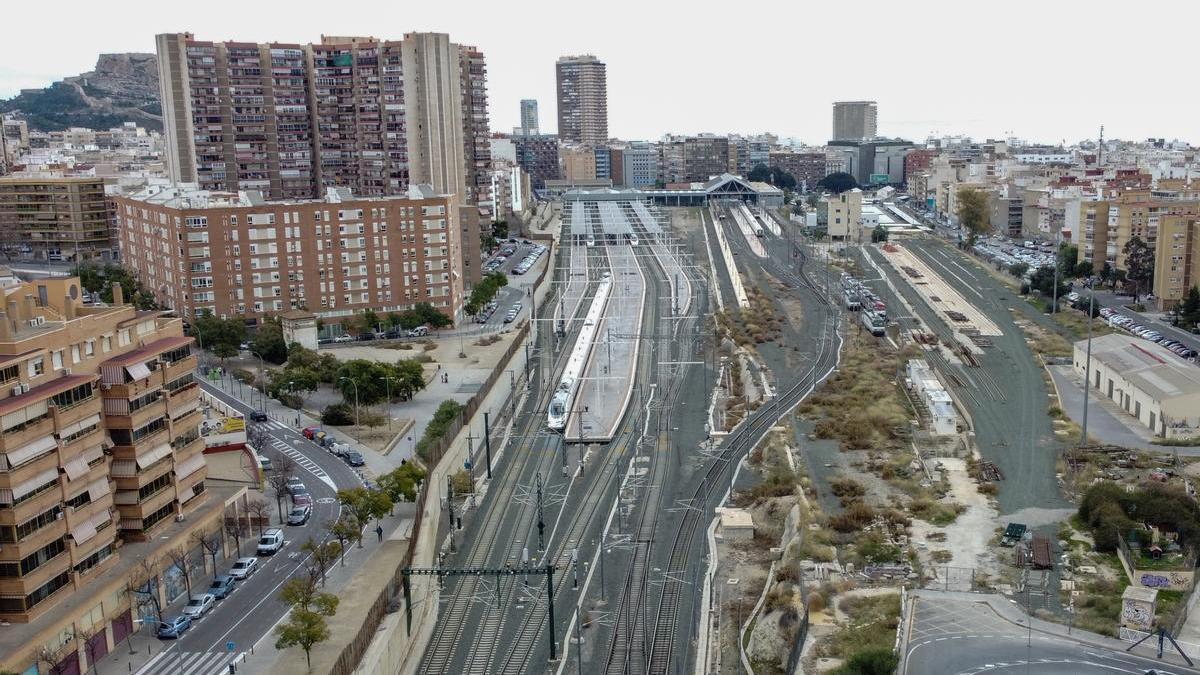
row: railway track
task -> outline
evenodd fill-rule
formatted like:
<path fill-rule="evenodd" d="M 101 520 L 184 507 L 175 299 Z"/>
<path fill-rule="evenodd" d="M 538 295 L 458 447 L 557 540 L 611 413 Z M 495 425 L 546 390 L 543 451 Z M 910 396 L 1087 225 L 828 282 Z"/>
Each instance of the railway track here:
<path fill-rule="evenodd" d="M 467 556 L 459 563 L 465 567 L 482 567 L 494 552 L 505 522 L 511 518 L 512 510 L 522 508 L 516 497 L 520 477 L 532 472 L 531 465 L 541 464 L 548 455 L 552 456 L 554 437 L 537 437 L 532 433 L 538 429 L 554 388 L 542 387 L 537 396 L 532 399 L 532 411 L 526 402 L 525 419 L 517 436 L 521 442 L 532 438 L 530 452 L 519 452 L 521 456 L 504 467 L 502 477 L 515 470 L 515 480 L 497 477 L 498 492 L 487 495 L 491 506 L 484 510 L 484 518 L 475 529 Z M 478 598 L 484 581 L 477 577 L 455 577 L 451 583 L 455 584 L 446 606 L 440 613 L 435 632 L 421 665 L 421 672 L 430 674 L 456 672 L 452 667 L 455 650 L 459 648 L 474 601 Z M 478 669 L 480 640 L 473 640 L 467 658 L 469 672 L 485 672 Z M 562 351 L 555 357 L 551 366 L 551 378 L 564 367 L 569 352 Z M 489 609 L 482 620 L 482 632 L 485 636 L 498 623 Z"/>
<path fill-rule="evenodd" d="M 771 273 L 807 289 L 822 309 L 823 318 L 818 350 L 808 371 L 755 411 L 727 437 L 718 456 L 711 460 L 703 477 L 692 494 L 681 524 L 675 531 L 669 554 L 649 645 L 650 651 L 645 672 L 651 675 L 667 675 L 670 671 L 679 637 L 680 611 L 686 586 L 691 586 L 684 580 L 703 517 L 725 492 L 728 483 L 726 473 L 732 478 L 734 464 L 758 443 L 779 420 L 790 411 L 832 371 L 839 349 L 834 343 L 838 339 L 836 310 L 822 291 L 803 270 L 806 261 L 801 251 L 795 273 L 772 256 L 757 260 Z"/>

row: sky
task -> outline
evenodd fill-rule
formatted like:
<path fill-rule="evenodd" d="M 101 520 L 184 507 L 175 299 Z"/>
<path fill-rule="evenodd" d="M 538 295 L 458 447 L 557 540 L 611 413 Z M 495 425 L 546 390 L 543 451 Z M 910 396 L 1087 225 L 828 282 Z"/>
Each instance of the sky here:
<path fill-rule="evenodd" d="M 609 135 L 624 139 L 656 139 L 665 133 L 772 133 L 820 145 L 830 137 L 833 100 L 878 100 L 880 134 L 921 141 L 930 135 L 968 135 L 977 139 L 1015 137 L 1054 144 L 1095 138 L 1103 123 L 1106 138 L 1176 138 L 1200 144 L 1196 112 L 1200 92 L 1186 75 L 1193 60 L 1188 37 L 1170 26 L 1195 26 L 1200 4 L 1170 1 L 1138 6 L 1104 0 L 1080 3 L 1073 0 L 943 2 L 935 0 L 832 2 L 602 1 L 415 2 L 363 0 L 349 2 L 205 0 L 201 3 L 128 1 L 119 3 L 73 0 L 50 3 L 15 0 L 4 12 L 6 25 L 40 26 L 39 30 L 6 30 L 0 45 L 0 98 L 92 69 L 101 52 L 153 52 L 155 33 L 189 31 L 202 40 L 318 42 L 322 33 L 396 39 L 411 31 L 447 32 L 456 43 L 477 45 L 487 57 L 491 128 L 505 133 L 518 124 L 520 98 L 537 98 L 543 131 L 556 129 L 554 60 L 565 54 L 593 53 L 608 65 Z"/>

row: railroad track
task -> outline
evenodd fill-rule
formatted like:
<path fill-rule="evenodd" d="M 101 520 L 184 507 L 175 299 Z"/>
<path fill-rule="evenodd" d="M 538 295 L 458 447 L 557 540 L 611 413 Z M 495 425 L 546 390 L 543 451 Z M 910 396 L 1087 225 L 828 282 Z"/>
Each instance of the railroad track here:
<path fill-rule="evenodd" d="M 475 531 L 478 535 L 472 538 L 468 555 L 461 563 L 464 567 L 479 567 L 484 565 L 493 552 L 504 522 L 509 519 L 511 510 L 519 506 L 515 498 L 519 482 L 517 478 L 529 472 L 531 464 L 543 462 L 553 442 L 552 437 L 534 438 L 530 452 L 522 452 L 515 465 L 510 463 L 501 470 L 506 473 L 515 471 L 514 480 L 498 479 L 498 492 L 487 497 L 492 506 L 485 510 L 484 518 Z M 469 613 L 483 583 L 479 577 L 456 577 L 451 583 L 455 584 L 446 607 L 439 614 L 437 625 L 421 667 L 421 673 L 452 673 L 451 664 L 455 651 L 461 644 Z M 553 387 L 542 387 L 537 397 L 533 398 L 533 409 L 526 411 L 526 421 L 520 428 L 519 439 L 528 439 L 539 426 L 539 413 L 545 410 L 553 393 Z M 556 356 L 552 365 L 551 375 L 561 371 L 570 353 L 564 350 Z M 477 652 L 480 641 L 471 641 L 471 650 L 468 654 L 468 662 L 474 664 L 478 662 Z M 489 618 L 490 612 L 485 612 L 483 623 L 484 633 L 497 622 Z"/>
<path fill-rule="evenodd" d="M 808 289 L 823 310 L 822 334 L 818 344 L 818 350 L 808 371 L 751 414 L 726 438 L 719 455 L 709 462 L 707 470 L 692 495 L 680 526 L 675 532 L 669 554 L 650 643 L 650 651 L 646 672 L 650 675 L 667 675 L 670 671 L 678 636 L 679 615 L 686 583 L 682 577 L 686 573 L 703 516 L 707 514 L 714 496 L 724 495 L 727 471 L 732 479 L 734 463 L 757 444 L 776 423 L 793 408 L 831 372 L 836 361 L 838 348 L 834 346 L 837 335 L 836 310 L 820 289 L 804 272 L 805 259 L 801 251 L 795 273 L 772 256 L 756 260 L 775 276 L 782 277 Z"/>

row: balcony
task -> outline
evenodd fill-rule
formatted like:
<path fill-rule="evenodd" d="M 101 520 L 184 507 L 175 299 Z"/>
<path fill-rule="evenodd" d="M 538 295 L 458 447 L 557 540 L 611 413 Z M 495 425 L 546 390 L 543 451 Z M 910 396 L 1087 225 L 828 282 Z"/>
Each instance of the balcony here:
<path fill-rule="evenodd" d="M 18 449 L 52 434 L 54 430 L 54 424 L 53 415 L 48 414 L 43 418 L 18 430 L 9 430 L 0 435 L 0 452 L 9 452 Z"/>
<path fill-rule="evenodd" d="M 5 562 L 19 561 L 25 557 L 41 549 L 54 540 L 67 534 L 69 529 L 64 518 L 59 519 L 45 526 L 14 544 L 4 544 L 0 558 Z"/>
<path fill-rule="evenodd" d="M 131 430 L 139 428 L 166 414 L 166 400 L 165 396 L 157 400 L 144 405 L 137 410 L 129 414 L 106 414 L 105 419 L 105 426 L 112 429 L 127 429 Z"/>
<path fill-rule="evenodd" d="M 19 467 L 8 471 L 0 471 L 0 489 L 12 489 L 22 485 L 28 481 L 35 478 L 40 474 L 52 470 L 57 471 L 59 464 L 58 453 L 53 445 L 49 450 L 42 456 L 32 461 L 27 462 Z"/>
<path fill-rule="evenodd" d="M 71 561 L 66 549 L 31 572 L 18 578 L 6 578 L 0 579 L 0 595 L 26 595 L 44 584 L 52 578 L 71 568 Z"/>

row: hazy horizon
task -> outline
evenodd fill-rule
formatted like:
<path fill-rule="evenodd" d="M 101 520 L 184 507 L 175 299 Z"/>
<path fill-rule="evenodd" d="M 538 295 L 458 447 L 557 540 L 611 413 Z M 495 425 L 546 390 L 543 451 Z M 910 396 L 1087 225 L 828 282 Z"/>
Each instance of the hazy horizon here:
<path fill-rule="evenodd" d="M 556 129 L 554 61 L 564 54 L 593 53 L 608 65 L 609 129 L 614 138 L 655 140 L 665 133 L 771 133 L 821 145 L 830 137 L 830 111 L 833 100 L 878 100 L 880 134 L 920 141 L 931 135 L 965 135 L 978 139 L 1016 137 L 1036 142 L 1069 144 L 1096 137 L 1103 123 L 1106 137 L 1140 141 L 1150 137 L 1200 142 L 1191 114 L 1195 96 L 1180 84 L 1175 69 L 1153 69 L 1153 64 L 1186 62 L 1186 40 L 1149 40 L 1161 27 L 1149 11 L 1121 15 L 1121 34 L 1147 37 L 1121 53 L 1139 53 L 1144 59 L 1120 58 L 1095 66 L 1093 58 L 1113 25 L 1092 3 L 1006 2 L 1000 15 L 949 2 L 862 3 L 850 15 L 831 6 L 769 8 L 761 4 L 747 9 L 745 23 L 713 20 L 730 9 L 714 3 L 637 4 L 621 0 L 589 9 L 577 19 L 559 4 L 536 0 L 519 6 L 467 1 L 423 8 L 418 19 L 408 19 L 400 5 L 361 2 L 342 15 L 329 16 L 325 6 L 306 0 L 289 4 L 286 9 L 210 0 L 203 14 L 137 0 L 114 12 L 97 3 L 66 2 L 74 21 L 55 26 L 56 45 L 47 49 L 45 31 L 13 31 L 0 50 L 0 99 L 93 69 L 99 53 L 153 52 L 155 33 L 190 31 L 203 41 L 316 42 L 322 33 L 396 39 L 411 31 L 446 31 L 456 43 L 477 45 L 487 57 L 490 127 L 504 133 L 519 124 L 519 100 L 537 98 L 543 131 Z M 15 24 L 44 25 L 43 7 L 23 2 L 6 13 Z M 1200 14 L 1194 6 L 1177 6 L 1180 25 Z"/>

